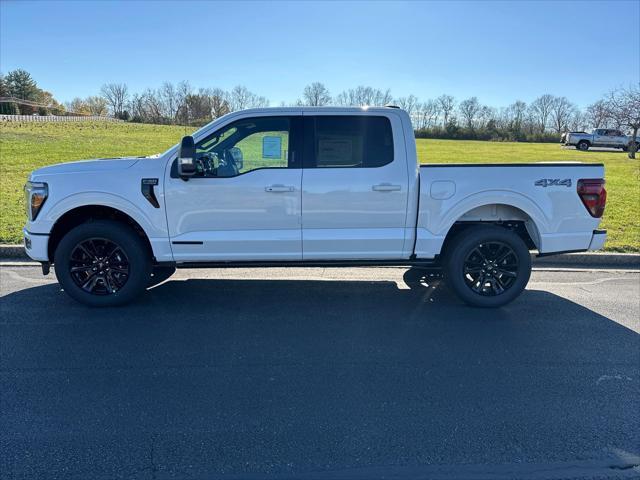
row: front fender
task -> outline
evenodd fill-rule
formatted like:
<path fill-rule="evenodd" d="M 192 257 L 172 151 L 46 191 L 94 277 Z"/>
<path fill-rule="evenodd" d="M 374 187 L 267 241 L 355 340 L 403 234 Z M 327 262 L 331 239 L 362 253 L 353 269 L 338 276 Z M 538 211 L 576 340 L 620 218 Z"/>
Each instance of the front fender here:
<path fill-rule="evenodd" d="M 68 212 L 80 207 L 95 206 L 110 207 L 127 215 L 135 221 L 142 229 L 150 242 L 153 254 L 157 261 L 173 261 L 173 256 L 170 246 L 164 213 L 164 209 L 157 209 L 149 206 L 150 213 L 145 211 L 137 205 L 117 194 L 100 191 L 90 191 L 70 195 L 48 206 L 47 210 L 42 212 L 36 221 L 27 224 L 26 229 L 32 233 L 49 234 L 52 230 L 56 222 Z"/>
<path fill-rule="evenodd" d="M 38 218 L 38 223 L 42 223 L 42 227 L 50 226 L 49 231 L 52 229 L 54 224 L 66 213 L 76 208 L 88 206 L 92 205 L 110 207 L 125 213 L 137 222 L 149 237 L 155 237 L 163 234 L 162 229 L 158 229 L 154 223 L 144 211 L 134 204 L 121 196 L 111 193 L 96 191 L 94 192 L 84 192 L 71 195 L 60 200 L 48 209 L 43 219 Z"/>

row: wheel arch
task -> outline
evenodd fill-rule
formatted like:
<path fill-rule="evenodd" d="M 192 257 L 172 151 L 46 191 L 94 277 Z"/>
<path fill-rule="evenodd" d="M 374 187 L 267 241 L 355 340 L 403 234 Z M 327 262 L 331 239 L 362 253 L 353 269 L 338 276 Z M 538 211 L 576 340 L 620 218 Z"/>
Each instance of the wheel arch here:
<path fill-rule="evenodd" d="M 143 241 L 151 256 L 154 256 L 153 249 L 147 233 L 137 220 L 127 213 L 117 208 L 111 206 L 100 204 L 92 204 L 79 206 L 71 209 L 59 216 L 53 225 L 49 238 L 48 247 L 48 258 L 53 261 L 56 249 L 64 235 L 74 228 L 81 224 L 95 220 L 114 220 L 129 225 Z"/>
<path fill-rule="evenodd" d="M 546 224 L 541 212 L 532 214 L 523 208 L 509 203 L 484 203 L 468 209 L 454 218 L 444 229 L 446 232 L 440 253 L 445 256 L 447 248 L 455 237 L 465 230 L 474 226 L 485 225 L 493 225 L 513 231 L 521 238 L 530 250 L 539 248 L 541 241 L 541 226 Z"/>

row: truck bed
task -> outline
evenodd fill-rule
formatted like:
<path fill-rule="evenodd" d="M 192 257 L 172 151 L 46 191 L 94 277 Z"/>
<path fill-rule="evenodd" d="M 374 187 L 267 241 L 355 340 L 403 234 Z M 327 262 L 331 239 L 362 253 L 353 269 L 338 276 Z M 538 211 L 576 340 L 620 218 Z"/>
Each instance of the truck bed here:
<path fill-rule="evenodd" d="M 604 165 L 566 162 L 539 163 L 480 164 L 429 164 L 420 166 L 420 188 L 417 217 L 415 253 L 418 258 L 431 258 L 440 251 L 447 233 L 455 222 L 492 221 L 522 221 L 540 253 L 547 253 L 589 249 L 593 234 L 600 221 L 589 214 L 577 193 L 577 180 L 604 178 Z"/>

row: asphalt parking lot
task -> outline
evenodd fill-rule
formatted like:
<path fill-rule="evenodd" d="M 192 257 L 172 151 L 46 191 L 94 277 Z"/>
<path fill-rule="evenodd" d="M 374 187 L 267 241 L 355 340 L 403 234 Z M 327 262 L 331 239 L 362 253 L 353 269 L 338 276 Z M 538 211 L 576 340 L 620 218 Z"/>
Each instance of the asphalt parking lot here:
<path fill-rule="evenodd" d="M 183 270 L 136 303 L 119 309 L 87 309 L 61 293 L 53 275 L 44 278 L 36 267 L 0 267 L 0 477 L 4 479 L 69 478 L 77 479 L 364 478 L 639 478 L 640 457 L 640 272 L 535 270 L 527 290 L 515 303 L 497 310 L 479 310 L 462 305 L 443 285 L 399 268 L 231 270 Z"/>

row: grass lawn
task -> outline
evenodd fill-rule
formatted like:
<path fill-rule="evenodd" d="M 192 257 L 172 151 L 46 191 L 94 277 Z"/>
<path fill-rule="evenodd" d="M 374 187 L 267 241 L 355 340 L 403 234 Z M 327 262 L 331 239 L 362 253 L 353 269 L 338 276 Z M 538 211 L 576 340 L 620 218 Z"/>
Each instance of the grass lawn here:
<path fill-rule="evenodd" d="M 177 143 L 184 134 L 193 130 L 180 127 L 118 123 L 24 123 L 2 122 L 0 128 L 0 243 L 21 243 L 21 227 L 25 221 L 22 188 L 30 171 L 41 166 L 79 159 L 151 154 L 160 152 Z M 579 151 L 572 149 L 564 149 L 556 144 L 435 140 L 418 139 L 417 144 L 421 163 L 472 163 L 558 161 L 575 161 L 605 163 L 608 197 L 607 207 L 602 226 L 610 231 L 606 250 L 613 251 L 640 252 L 640 160 L 632 161 L 622 152 Z"/>

